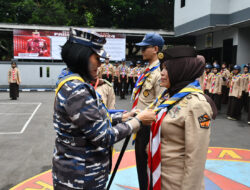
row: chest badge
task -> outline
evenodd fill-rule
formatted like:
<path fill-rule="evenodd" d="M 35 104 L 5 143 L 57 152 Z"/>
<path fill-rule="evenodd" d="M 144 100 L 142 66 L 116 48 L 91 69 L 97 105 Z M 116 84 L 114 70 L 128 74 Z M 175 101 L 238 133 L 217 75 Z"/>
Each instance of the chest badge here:
<path fill-rule="evenodd" d="M 144 97 L 147 97 L 149 95 L 149 91 L 147 90 L 146 89 L 143 93 Z"/>
<path fill-rule="evenodd" d="M 181 106 L 178 105 L 174 107 L 170 110 L 170 114 L 172 118 L 176 118 L 178 114 L 181 109 Z"/>

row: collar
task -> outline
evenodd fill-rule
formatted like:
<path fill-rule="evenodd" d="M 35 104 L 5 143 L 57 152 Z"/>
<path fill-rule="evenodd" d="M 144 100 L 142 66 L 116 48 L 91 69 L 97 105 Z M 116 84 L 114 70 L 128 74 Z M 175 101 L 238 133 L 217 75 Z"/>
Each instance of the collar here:
<path fill-rule="evenodd" d="M 154 61 L 149 67 L 149 69 L 153 68 L 154 67 L 158 64 L 159 64 L 159 60 L 158 59 Z"/>

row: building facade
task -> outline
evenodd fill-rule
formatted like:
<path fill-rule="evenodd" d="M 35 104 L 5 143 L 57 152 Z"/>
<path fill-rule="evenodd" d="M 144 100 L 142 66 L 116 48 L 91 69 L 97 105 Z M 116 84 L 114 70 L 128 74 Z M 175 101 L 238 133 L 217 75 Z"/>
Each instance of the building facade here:
<path fill-rule="evenodd" d="M 175 0 L 174 27 L 176 37 L 185 36 L 191 36 L 195 37 L 195 46 L 199 53 L 205 56 L 208 62 L 212 62 L 216 60 L 220 63 L 225 62 L 229 65 L 239 64 L 240 65 L 250 63 L 250 56 L 249 52 L 250 44 L 250 1 L 248 0 L 183 0 Z"/>

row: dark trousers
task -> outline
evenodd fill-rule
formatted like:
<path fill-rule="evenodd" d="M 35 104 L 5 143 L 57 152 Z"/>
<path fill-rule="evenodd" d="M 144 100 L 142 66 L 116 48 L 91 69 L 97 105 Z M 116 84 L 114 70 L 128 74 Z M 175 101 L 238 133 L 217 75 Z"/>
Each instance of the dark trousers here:
<path fill-rule="evenodd" d="M 10 98 L 16 100 L 19 96 L 19 85 L 16 83 L 11 83 L 9 84 L 10 94 Z"/>
<path fill-rule="evenodd" d="M 218 94 L 211 94 L 211 98 L 214 102 L 217 108 L 217 110 L 221 110 L 221 98 L 222 96 Z"/>
<path fill-rule="evenodd" d="M 132 93 L 134 86 L 134 84 L 133 77 L 129 77 L 127 87 L 127 92 L 129 92 L 129 86 L 131 90 L 130 89 L 130 93 Z"/>
<path fill-rule="evenodd" d="M 211 93 L 210 95 L 209 90 L 204 90 L 204 93 L 210 97 L 211 97 Z"/>
<path fill-rule="evenodd" d="M 114 79 L 114 91 L 116 95 L 119 95 L 120 89 L 120 84 L 118 80 L 118 77 L 115 76 Z"/>
<path fill-rule="evenodd" d="M 238 120 L 242 119 L 241 118 L 241 99 L 235 98 L 237 97 L 230 96 L 229 99 L 228 106 L 227 115 Z"/>
<path fill-rule="evenodd" d="M 222 102 L 220 103 L 224 104 L 227 104 L 228 102 L 229 92 L 229 88 L 226 86 L 222 86 Z"/>
<path fill-rule="evenodd" d="M 120 83 L 121 81 L 120 86 L 120 95 L 121 99 L 125 99 L 125 95 L 127 87 L 127 76 L 122 77 L 122 74 L 120 77 Z"/>
<path fill-rule="evenodd" d="M 112 76 L 113 75 L 109 74 L 109 78 L 105 73 L 103 76 L 102 74 L 102 79 L 105 79 L 111 83 L 112 83 Z"/>
<path fill-rule="evenodd" d="M 147 190 L 148 183 L 147 166 L 148 156 L 146 150 L 146 146 L 148 145 L 150 134 L 150 127 L 148 126 L 144 126 L 138 131 L 137 136 L 135 142 L 135 148 L 136 160 L 136 164 L 138 176 L 140 190 Z"/>
<path fill-rule="evenodd" d="M 241 101 L 242 99 L 241 107 L 241 111 L 243 107 L 244 109 L 245 110 L 243 111 L 248 112 L 248 101 L 249 95 L 248 97 L 248 92 L 242 92 L 242 96 Z"/>

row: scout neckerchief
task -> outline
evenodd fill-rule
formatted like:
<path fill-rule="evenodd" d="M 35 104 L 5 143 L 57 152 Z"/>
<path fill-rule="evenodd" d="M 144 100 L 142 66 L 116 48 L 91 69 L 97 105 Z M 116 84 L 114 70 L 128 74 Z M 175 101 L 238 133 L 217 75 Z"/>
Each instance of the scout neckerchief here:
<path fill-rule="evenodd" d="M 207 72 L 205 72 L 205 75 L 203 83 L 203 90 L 206 90 L 208 77 L 210 73 L 207 74 Z"/>
<path fill-rule="evenodd" d="M 148 161 L 148 175 L 151 176 L 152 174 L 152 179 L 151 183 L 152 183 L 153 190 L 161 190 L 161 124 L 164 118 L 170 109 L 178 102 L 182 99 L 189 94 L 194 93 L 202 93 L 203 95 L 203 92 L 198 81 L 196 80 L 194 81 L 167 100 L 163 101 L 154 111 L 157 113 L 156 120 L 152 125 L 151 127 L 149 144 Z M 166 89 L 158 98 L 159 101 L 163 95 L 167 93 Z M 150 184 L 148 186 L 150 190 Z"/>
<path fill-rule="evenodd" d="M 143 74 L 140 75 L 138 79 L 133 90 L 132 96 L 132 100 L 134 101 L 133 103 L 132 110 L 136 109 L 137 104 L 139 99 L 139 95 L 143 85 L 149 75 L 160 66 L 160 63 L 157 64 L 157 65 L 151 68 L 152 69 L 147 68 Z M 137 134 L 133 134 L 133 139 L 132 144 L 134 144 L 135 143 L 136 135 Z"/>
<path fill-rule="evenodd" d="M 232 78 L 231 84 L 230 87 L 230 93 L 232 93 L 234 84 L 236 80 L 240 77 L 241 77 L 241 74 L 236 74 L 238 75 L 234 75 Z"/>
<path fill-rule="evenodd" d="M 135 85 L 132 97 L 133 102 L 134 101 L 133 103 L 132 110 L 136 108 L 138 101 L 140 92 L 144 83 L 149 75 L 160 66 L 160 63 L 157 64 L 157 65 L 151 68 L 152 69 L 147 68 L 143 74 L 139 77 Z"/>
<path fill-rule="evenodd" d="M 136 70 L 137 74 L 138 79 L 140 75 L 141 75 L 139 66 Z"/>
<path fill-rule="evenodd" d="M 12 70 L 12 80 L 15 81 L 16 79 L 16 72 L 15 68 L 13 69 Z"/>
<path fill-rule="evenodd" d="M 126 68 L 124 64 L 124 67 L 123 64 L 121 68 L 122 72 L 122 78 L 126 77 L 125 76 L 125 72 Z"/>
<path fill-rule="evenodd" d="M 220 76 L 222 74 L 218 73 L 216 74 L 214 74 L 212 78 L 211 91 L 212 94 L 214 91 L 216 78 Z"/>
<path fill-rule="evenodd" d="M 109 64 L 105 64 L 106 69 L 106 73 L 108 79 L 109 77 Z"/>

